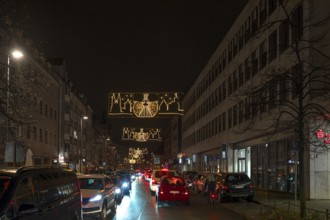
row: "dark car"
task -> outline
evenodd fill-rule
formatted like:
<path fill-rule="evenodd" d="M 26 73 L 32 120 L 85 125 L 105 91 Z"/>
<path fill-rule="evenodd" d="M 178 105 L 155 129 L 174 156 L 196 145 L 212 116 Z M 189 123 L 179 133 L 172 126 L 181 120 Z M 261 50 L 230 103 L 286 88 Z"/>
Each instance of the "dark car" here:
<path fill-rule="evenodd" d="M 113 174 L 108 176 L 110 177 L 108 178 L 110 178 L 112 183 L 114 184 L 115 188 L 115 197 L 117 204 L 120 204 L 123 198 L 124 194 L 122 188 L 121 190 L 121 185 L 120 176 Z"/>
<path fill-rule="evenodd" d="M 57 167 L 25 166 L 27 167 L 13 168 L 0 167 L 0 196 L 0 219 L 12 219 L 41 220 L 45 219 L 49 220 L 70 219 L 82 219 L 82 199 L 76 174 L 72 171 Z"/>
<path fill-rule="evenodd" d="M 124 195 L 129 195 L 130 193 L 132 182 L 130 173 L 122 171 L 121 172 L 117 172 L 118 175 L 120 180 L 120 187 L 123 194 Z"/>
<path fill-rule="evenodd" d="M 245 173 L 219 173 L 216 178 L 216 188 L 218 195 L 218 199 L 220 203 L 223 199 L 229 199 L 229 198 L 237 200 L 241 198 L 245 199 L 248 201 L 253 201 L 254 193 L 254 189 L 250 179 Z"/>

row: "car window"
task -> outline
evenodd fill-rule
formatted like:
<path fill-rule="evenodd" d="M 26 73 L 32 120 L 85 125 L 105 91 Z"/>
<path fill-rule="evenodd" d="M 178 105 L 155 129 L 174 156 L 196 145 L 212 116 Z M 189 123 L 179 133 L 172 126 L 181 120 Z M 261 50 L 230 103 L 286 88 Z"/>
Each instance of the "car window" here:
<path fill-rule="evenodd" d="M 234 183 L 232 184 L 243 182 L 248 182 L 249 180 L 248 176 L 247 175 L 235 174 L 231 174 L 233 175 L 229 175 L 226 177 L 226 181 L 229 183 Z"/>
<path fill-rule="evenodd" d="M 169 185 L 184 186 L 185 184 L 185 183 L 183 179 L 178 177 L 166 177 L 168 178 L 163 178 L 165 179 L 161 182 L 165 185 Z"/>
<path fill-rule="evenodd" d="M 79 182 L 81 190 L 82 189 L 104 189 L 104 188 L 103 184 L 102 179 L 98 178 L 79 178 Z"/>

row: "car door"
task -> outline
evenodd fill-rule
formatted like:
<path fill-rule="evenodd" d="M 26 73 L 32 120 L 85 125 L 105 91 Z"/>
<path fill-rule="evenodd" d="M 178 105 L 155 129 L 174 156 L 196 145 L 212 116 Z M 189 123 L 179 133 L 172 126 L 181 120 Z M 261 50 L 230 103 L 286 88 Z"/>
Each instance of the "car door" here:
<path fill-rule="evenodd" d="M 108 207 L 106 208 L 110 209 L 110 208 L 115 206 L 115 185 L 112 183 L 110 178 L 109 177 L 105 177 L 104 180 L 105 193 L 106 195 Z"/>

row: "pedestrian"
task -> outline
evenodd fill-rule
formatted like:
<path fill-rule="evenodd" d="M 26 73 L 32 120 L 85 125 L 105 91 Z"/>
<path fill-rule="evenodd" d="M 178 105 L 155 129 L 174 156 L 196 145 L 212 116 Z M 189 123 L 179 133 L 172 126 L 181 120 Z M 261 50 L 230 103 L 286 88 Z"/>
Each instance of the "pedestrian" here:
<path fill-rule="evenodd" d="M 204 196 L 205 194 L 209 195 L 211 193 L 209 192 L 214 192 L 216 187 L 216 181 L 214 175 L 215 174 L 209 173 L 208 173 L 206 178 L 205 191 Z"/>

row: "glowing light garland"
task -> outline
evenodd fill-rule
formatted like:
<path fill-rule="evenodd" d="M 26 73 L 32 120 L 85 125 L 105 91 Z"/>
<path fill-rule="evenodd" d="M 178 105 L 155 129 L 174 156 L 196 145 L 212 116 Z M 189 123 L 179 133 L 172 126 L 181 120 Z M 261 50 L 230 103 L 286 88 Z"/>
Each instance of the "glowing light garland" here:
<path fill-rule="evenodd" d="M 175 92 L 176 93 L 109 93 L 109 97 L 108 102 L 109 103 L 108 110 L 108 116 L 116 116 L 120 115 L 133 116 L 140 118 L 152 118 L 158 115 L 182 115 L 184 111 L 181 107 L 181 96 L 184 94 Z"/>
<path fill-rule="evenodd" d="M 122 131 L 122 140 L 135 141 L 139 142 L 156 141 L 161 141 L 162 139 L 160 134 L 161 130 L 162 129 L 156 128 L 132 128 L 124 127 Z"/>

